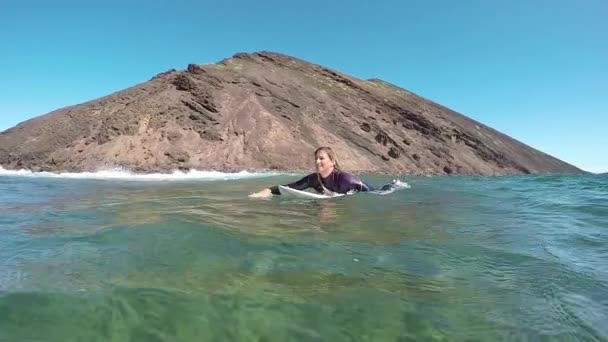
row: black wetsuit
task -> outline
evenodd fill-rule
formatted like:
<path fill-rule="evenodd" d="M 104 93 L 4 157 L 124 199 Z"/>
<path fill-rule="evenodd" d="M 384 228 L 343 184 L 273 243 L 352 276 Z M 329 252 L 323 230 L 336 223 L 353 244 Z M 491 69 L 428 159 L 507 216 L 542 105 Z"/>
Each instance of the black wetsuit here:
<path fill-rule="evenodd" d="M 368 191 L 371 189 L 366 185 L 357 177 L 349 173 L 338 170 L 333 170 L 327 177 L 323 178 L 314 173 L 308 175 L 293 183 L 283 185 L 298 190 L 303 190 L 309 188 L 314 188 L 318 193 L 323 193 L 323 189 L 319 180 L 320 180 L 325 188 L 330 191 L 343 194 L 352 191 Z M 279 196 L 280 192 L 278 186 L 274 186 L 270 188 L 272 193 Z"/>

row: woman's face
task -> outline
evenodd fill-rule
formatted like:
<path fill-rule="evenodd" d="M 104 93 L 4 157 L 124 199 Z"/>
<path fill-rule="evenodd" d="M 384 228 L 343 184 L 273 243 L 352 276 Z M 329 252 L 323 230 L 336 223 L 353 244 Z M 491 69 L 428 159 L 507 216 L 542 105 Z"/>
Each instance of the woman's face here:
<path fill-rule="evenodd" d="M 334 166 L 334 162 L 333 162 L 325 151 L 322 150 L 317 153 L 315 157 L 316 171 L 321 174 L 324 175 L 328 174 L 333 170 Z"/>

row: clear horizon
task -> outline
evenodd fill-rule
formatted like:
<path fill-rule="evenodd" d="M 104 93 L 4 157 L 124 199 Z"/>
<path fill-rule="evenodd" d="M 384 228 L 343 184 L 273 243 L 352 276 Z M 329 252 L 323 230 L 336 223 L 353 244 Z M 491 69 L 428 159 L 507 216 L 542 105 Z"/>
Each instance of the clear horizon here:
<path fill-rule="evenodd" d="M 0 56 L 0 132 L 26 120 L 60 108 L 92 100 L 146 81 L 156 74 L 172 68 L 183 70 L 189 63 L 204 64 L 215 63 L 238 52 L 275 51 L 328 67 L 361 79 L 380 78 L 461 113 L 528 145 L 587 171 L 608 172 L 608 154 L 600 152 L 601 146 L 608 146 L 606 95 L 608 91 L 608 47 L 604 42 L 608 34 L 608 3 L 601 1 L 553 1 L 515 1 L 501 5 L 469 0 L 456 4 L 446 1 L 436 1 L 431 3 L 384 1 L 372 4 L 337 1 L 327 4 L 316 0 L 288 5 L 275 1 L 205 5 L 197 2 L 179 1 L 170 4 L 162 1 L 111 1 L 87 5 L 76 1 L 35 1 L 21 2 L 8 0 L 0 4 L 0 37 L 3 51 Z"/>

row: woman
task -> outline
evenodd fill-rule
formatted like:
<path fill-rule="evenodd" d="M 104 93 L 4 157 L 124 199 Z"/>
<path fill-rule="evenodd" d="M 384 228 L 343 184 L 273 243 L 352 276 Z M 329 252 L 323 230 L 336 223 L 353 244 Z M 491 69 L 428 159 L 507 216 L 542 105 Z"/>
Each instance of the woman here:
<path fill-rule="evenodd" d="M 340 169 L 340 166 L 335 154 L 330 147 L 319 147 L 314 154 L 315 158 L 316 172 L 308 175 L 294 183 L 286 184 L 285 186 L 299 190 L 303 190 L 309 188 L 313 188 L 320 193 L 346 193 L 352 191 L 369 191 L 370 189 L 357 177 Z M 272 195 L 281 195 L 278 186 L 274 186 L 250 195 L 250 197 L 268 197 Z"/>

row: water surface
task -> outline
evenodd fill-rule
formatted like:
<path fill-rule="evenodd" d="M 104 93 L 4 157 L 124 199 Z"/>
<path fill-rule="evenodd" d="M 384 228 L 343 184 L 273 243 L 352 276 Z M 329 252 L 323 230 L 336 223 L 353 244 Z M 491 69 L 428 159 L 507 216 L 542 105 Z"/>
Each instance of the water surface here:
<path fill-rule="evenodd" d="M 420 177 L 401 178 L 413 187 L 385 196 L 363 194 L 322 201 L 248 198 L 247 194 L 266 186 L 293 180 L 295 175 L 216 177 L 163 180 L 49 178 L 30 174 L 0 176 L 0 341 L 191 341 L 195 340 L 294 341 L 533 340 L 608 340 L 608 176 Z M 363 179 L 380 185 L 389 179 L 369 176 Z"/>

